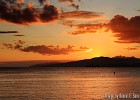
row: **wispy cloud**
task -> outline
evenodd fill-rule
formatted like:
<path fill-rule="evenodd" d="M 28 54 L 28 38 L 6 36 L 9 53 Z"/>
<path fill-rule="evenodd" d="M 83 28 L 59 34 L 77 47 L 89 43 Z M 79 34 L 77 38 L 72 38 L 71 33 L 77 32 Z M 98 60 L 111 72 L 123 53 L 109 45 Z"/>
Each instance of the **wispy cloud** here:
<path fill-rule="evenodd" d="M 91 33 L 95 33 L 100 29 L 102 28 L 103 22 L 100 22 L 100 18 L 104 17 L 103 13 L 99 12 L 82 11 L 73 11 L 71 12 L 67 12 L 63 13 L 60 15 L 61 23 L 65 26 L 67 26 L 73 28 L 74 31 L 70 32 L 68 32 L 68 34 L 75 35 L 84 34 Z"/>
<path fill-rule="evenodd" d="M 100 29 L 102 28 L 102 24 L 76 24 L 78 25 L 74 25 L 72 26 L 76 28 L 76 31 L 70 32 L 69 33 L 69 34 L 74 35 L 85 34 L 89 33 L 87 34 L 91 33 L 95 33 Z"/>
<path fill-rule="evenodd" d="M 140 48 L 132 47 L 127 47 L 129 48 L 125 48 L 123 49 L 130 50 L 138 50 Z"/>
<path fill-rule="evenodd" d="M 74 20 L 87 19 L 85 20 L 89 19 L 98 18 L 99 17 L 103 17 L 103 13 L 99 12 L 95 12 L 85 11 L 73 11 L 71 12 L 67 12 L 60 14 L 60 18 L 65 19 Z"/>

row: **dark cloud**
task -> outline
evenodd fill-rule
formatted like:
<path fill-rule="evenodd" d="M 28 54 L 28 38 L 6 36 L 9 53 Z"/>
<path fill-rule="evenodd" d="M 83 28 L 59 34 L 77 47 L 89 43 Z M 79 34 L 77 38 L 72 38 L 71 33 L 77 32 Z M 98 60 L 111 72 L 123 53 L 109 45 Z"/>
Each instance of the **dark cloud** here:
<path fill-rule="evenodd" d="M 140 10 L 135 10 L 139 12 Z"/>
<path fill-rule="evenodd" d="M 47 22 L 52 20 L 53 19 L 57 19 L 58 17 L 58 13 L 57 8 L 56 8 L 52 5 L 45 5 L 43 9 L 43 11 L 41 15 L 40 13 L 40 18 L 43 22 Z"/>
<path fill-rule="evenodd" d="M 115 17 L 111 19 L 108 25 L 109 26 L 109 30 L 110 29 L 115 33 L 115 37 L 119 38 L 118 39 L 118 40 L 114 42 L 121 43 L 140 43 L 140 16 L 136 16 L 132 17 L 129 19 L 121 15 L 115 15 L 117 16 L 113 16 Z"/>
<path fill-rule="evenodd" d="M 25 41 L 19 40 L 14 40 L 14 44 L 11 44 L 3 43 L 3 46 L 7 48 L 8 49 L 12 49 L 12 50 L 16 49 L 20 49 L 23 45 L 24 43 L 25 45 Z"/>
<path fill-rule="evenodd" d="M 76 10 L 79 10 L 79 5 L 77 5 L 74 3 L 73 2 L 70 6 L 74 7 Z"/>
<path fill-rule="evenodd" d="M 84 51 L 88 49 L 87 47 L 82 47 L 82 46 L 77 49 L 76 50 L 75 46 L 68 45 L 67 47 L 61 47 L 58 45 L 59 46 L 50 45 L 47 46 L 45 45 L 28 46 L 24 46 L 25 42 L 21 40 L 16 40 L 18 41 L 14 41 L 14 44 L 9 44 L 3 43 L 3 46 L 7 48 L 8 49 L 14 50 L 18 50 L 24 52 L 31 52 L 40 54 L 45 55 L 59 55 L 64 54 L 62 55 L 73 53 L 71 52 L 75 52 Z"/>
<path fill-rule="evenodd" d="M 74 19 L 72 20 L 77 19 L 75 20 L 84 19 L 90 19 L 99 17 L 103 17 L 103 13 L 99 12 L 95 12 L 85 11 L 73 11 L 71 12 L 67 12 L 60 14 L 60 18 L 67 19 Z"/>
<path fill-rule="evenodd" d="M 140 48 L 140 45 L 137 45 L 134 47 L 139 48 Z"/>
<path fill-rule="evenodd" d="M 41 4 L 39 5 L 43 5 L 43 3 L 47 0 L 39 0 L 37 1 Z"/>
<path fill-rule="evenodd" d="M 0 34 L 5 34 L 16 33 L 20 33 L 17 31 L 0 31 Z"/>
<path fill-rule="evenodd" d="M 66 47 L 62 48 L 59 46 L 55 46 L 51 47 L 43 45 L 38 45 L 36 46 L 31 46 L 21 49 L 22 51 L 27 52 L 31 52 L 38 53 L 44 55 L 48 54 L 49 55 L 55 55 L 68 54 L 72 52 L 80 51 L 72 48 L 74 47 L 69 45 Z"/>
<path fill-rule="evenodd" d="M 18 1 L 17 3 L 12 3 L 9 5 L 8 6 L 8 1 L 4 0 L 6 1 L 0 1 L 0 19 L 10 22 L 18 24 L 28 24 L 32 22 L 42 21 L 43 22 L 48 22 L 58 18 L 58 11 L 56 7 L 52 5 L 48 4 L 44 5 L 44 7 L 42 8 L 35 8 L 34 6 L 34 2 L 28 2 L 28 3 L 26 7 L 21 7 L 22 5 L 19 6 L 19 5 Z M 17 0 L 13 0 L 15 1 Z M 20 2 L 22 2 L 21 0 Z"/>
<path fill-rule="evenodd" d="M 18 34 L 16 35 L 12 35 L 14 36 L 21 37 L 26 35 L 22 35 Z"/>
<path fill-rule="evenodd" d="M 140 43 L 140 41 L 136 40 L 123 40 L 123 41 L 119 39 L 119 40 L 114 41 L 114 42 L 119 43 L 129 44 L 136 43 Z"/>
<path fill-rule="evenodd" d="M 13 45 L 11 44 L 2 43 L 4 44 L 2 45 L 8 49 L 13 49 Z"/>
<path fill-rule="evenodd" d="M 67 1 L 72 3 L 73 2 L 75 1 L 73 0 L 57 0 L 60 2 L 67 2 Z"/>

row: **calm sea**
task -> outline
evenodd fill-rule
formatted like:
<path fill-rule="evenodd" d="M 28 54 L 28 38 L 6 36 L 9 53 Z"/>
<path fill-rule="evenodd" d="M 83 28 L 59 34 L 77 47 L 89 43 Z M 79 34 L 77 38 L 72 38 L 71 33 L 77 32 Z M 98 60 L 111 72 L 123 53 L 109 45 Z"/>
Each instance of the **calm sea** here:
<path fill-rule="evenodd" d="M 104 68 L 105 67 L 99 68 L 73 68 L 68 67 L 70 68 L 31 68 L 11 69 L 13 70 L 5 69 L 0 69 L 0 100 L 118 100 L 140 100 L 140 68 L 109 68 L 110 67 Z M 115 76 L 114 74 L 115 71 Z"/>

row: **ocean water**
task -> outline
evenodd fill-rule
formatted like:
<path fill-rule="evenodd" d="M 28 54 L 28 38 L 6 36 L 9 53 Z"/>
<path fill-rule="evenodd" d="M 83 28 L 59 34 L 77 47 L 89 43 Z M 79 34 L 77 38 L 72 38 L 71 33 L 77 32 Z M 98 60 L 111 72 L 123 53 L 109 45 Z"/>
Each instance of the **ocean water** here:
<path fill-rule="evenodd" d="M 76 68 L 70 67 L 68 68 L 32 68 L 10 69 L 0 69 L 0 100 L 140 100 L 140 68 L 109 68 L 111 67 L 103 68 L 105 67 L 97 68 Z M 115 76 L 114 74 L 115 71 Z"/>

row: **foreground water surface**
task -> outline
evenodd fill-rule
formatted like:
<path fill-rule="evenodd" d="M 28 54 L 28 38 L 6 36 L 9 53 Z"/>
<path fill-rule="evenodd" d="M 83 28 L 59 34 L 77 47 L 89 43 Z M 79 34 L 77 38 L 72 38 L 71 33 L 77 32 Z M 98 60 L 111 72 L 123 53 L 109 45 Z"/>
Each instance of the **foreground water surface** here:
<path fill-rule="evenodd" d="M 70 67 L 68 68 L 33 68 L 9 69 L 0 69 L 0 100 L 113 100 L 111 99 L 118 100 L 129 100 L 127 99 L 134 100 L 139 100 L 140 98 L 140 68 L 134 68 L 136 67 L 130 68 L 109 68 L 111 67 L 103 68 L 105 67 L 97 68 L 76 68 Z M 114 74 L 115 71 L 115 76 Z"/>

